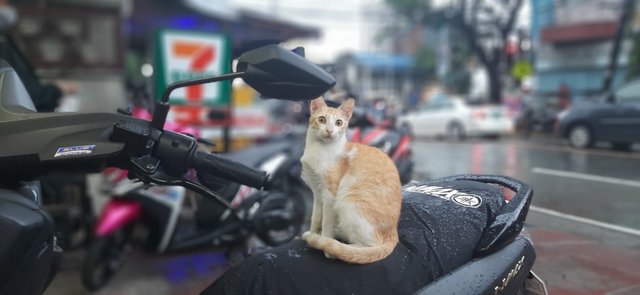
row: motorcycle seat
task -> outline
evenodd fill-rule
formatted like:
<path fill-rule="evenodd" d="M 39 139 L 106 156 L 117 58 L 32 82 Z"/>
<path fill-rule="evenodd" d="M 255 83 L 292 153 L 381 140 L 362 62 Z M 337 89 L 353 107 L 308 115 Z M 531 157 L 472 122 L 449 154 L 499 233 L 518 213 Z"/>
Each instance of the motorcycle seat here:
<path fill-rule="evenodd" d="M 487 183 L 457 178 L 447 178 L 424 182 L 411 182 L 403 187 L 403 204 L 398 228 L 400 242 L 391 255 L 380 261 L 364 265 L 356 265 L 325 258 L 321 252 L 311 248 L 302 240 L 294 240 L 286 244 L 254 255 L 229 270 L 220 278 L 211 284 L 202 294 L 410 294 L 477 257 L 488 240 L 495 242 L 496 238 L 486 234 L 493 232 L 503 209 L 507 208 L 501 187 Z M 509 242 L 518 234 L 519 230 L 511 235 Z"/>

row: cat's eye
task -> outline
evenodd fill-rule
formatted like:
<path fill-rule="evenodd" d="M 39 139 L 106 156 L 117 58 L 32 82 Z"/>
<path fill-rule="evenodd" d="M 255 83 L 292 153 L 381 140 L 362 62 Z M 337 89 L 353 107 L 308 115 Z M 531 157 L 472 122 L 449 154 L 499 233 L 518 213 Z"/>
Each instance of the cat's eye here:
<path fill-rule="evenodd" d="M 342 126 L 343 122 L 342 120 L 338 119 L 335 123 L 336 126 Z"/>
<path fill-rule="evenodd" d="M 324 116 L 320 116 L 318 119 L 319 124 L 320 123 L 324 123 L 323 124 L 326 122 L 326 118 Z"/>

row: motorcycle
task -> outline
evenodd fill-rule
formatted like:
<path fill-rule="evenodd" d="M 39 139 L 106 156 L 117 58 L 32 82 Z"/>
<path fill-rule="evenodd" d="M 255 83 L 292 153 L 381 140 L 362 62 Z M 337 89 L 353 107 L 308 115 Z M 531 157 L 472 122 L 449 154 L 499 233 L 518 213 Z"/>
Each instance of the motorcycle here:
<path fill-rule="evenodd" d="M 522 229 L 533 194 L 529 186 L 510 177 L 479 175 L 459 175 L 426 181 L 413 181 L 403 187 L 403 205 L 398 230 L 400 241 L 393 252 L 385 260 L 363 265 L 355 265 L 327 259 L 322 252 L 311 248 L 303 240 L 296 240 L 254 256 L 227 270 L 225 274 L 212 283 L 202 294 L 224 295 L 229 294 L 269 294 L 273 292 L 284 295 L 305 294 L 401 294 L 427 295 L 440 294 L 546 294 L 545 284 L 531 271 L 536 257 L 532 240 Z"/>
<path fill-rule="evenodd" d="M 412 179 L 413 169 L 412 153 L 411 148 L 411 137 L 409 132 L 404 128 L 394 128 L 395 125 L 391 119 L 386 119 L 379 122 L 361 109 L 356 108 L 349 123 L 351 130 L 350 141 L 377 147 L 387 154 L 394 162 L 398 170 L 402 184 L 406 184 Z"/>
<path fill-rule="evenodd" d="M 209 176 L 264 190 L 272 188 L 275 184 L 267 174 L 224 157 L 199 150 L 195 138 L 163 129 L 169 107 L 168 97 L 173 89 L 198 84 L 241 78 L 264 96 L 293 100 L 303 100 L 317 97 L 334 85 L 335 80 L 321 69 L 295 54 L 276 46 L 267 46 L 243 54 L 239 59 L 237 71 L 229 74 L 178 82 L 169 86 L 155 109 L 151 122 L 120 114 L 36 113 L 27 93 L 20 81 L 8 65 L 0 66 L 0 142 L 6 143 L 0 147 L 0 227 L 4 239 L 0 246 L 0 294 L 41 294 L 55 276 L 62 252 L 57 243 L 51 218 L 39 206 L 39 191 L 37 182 L 28 182 L 43 173 L 57 171 L 96 172 L 111 166 L 129 171 L 127 177 L 139 180 L 143 183 L 167 186 L 179 186 L 210 198 L 226 208 L 229 216 L 247 228 L 280 223 L 281 217 L 268 215 L 257 219 L 263 206 L 250 208 L 234 207 L 208 181 L 197 181 L 192 178 L 193 171 L 199 180 Z M 502 184 L 516 191 L 516 195 L 498 213 L 493 222 L 489 224 L 477 249 L 478 257 L 426 286 L 417 294 L 514 294 L 526 286 L 534 255 L 534 249 L 521 232 L 532 195 L 530 189 L 520 182 L 490 179 L 486 182 Z M 504 257 L 515 258 L 516 263 Z"/>
<path fill-rule="evenodd" d="M 302 152 L 297 145 L 290 146 L 285 142 L 274 142 L 260 145 L 237 152 L 225 154 L 227 158 L 265 172 L 271 176 L 272 188 L 267 192 L 212 176 L 201 176 L 199 182 L 214 190 L 235 209 L 246 211 L 253 223 L 249 226 L 242 224 L 230 214 L 231 210 L 215 202 L 204 198 L 180 186 L 163 186 L 149 185 L 126 178 L 126 171 L 109 168 L 103 172 L 105 190 L 111 197 L 100 214 L 94 230 L 94 241 L 88 249 L 82 268 L 82 283 L 89 290 L 96 290 L 104 286 L 124 264 L 126 255 L 132 249 L 134 228 L 141 224 L 147 232 L 145 248 L 159 254 L 202 247 L 223 245 L 228 246 L 229 252 L 238 246 L 243 255 L 247 255 L 257 247 L 272 247 L 288 242 L 300 233 L 312 200 L 311 192 L 292 168 L 298 166 L 297 154 Z"/>
<path fill-rule="evenodd" d="M 56 171 L 95 172 L 110 166 L 128 170 L 127 178 L 138 179 L 143 183 L 172 187 L 179 186 L 209 198 L 224 207 L 230 226 L 241 232 L 268 233 L 289 224 L 294 217 L 274 208 L 280 208 L 287 199 L 286 195 L 277 192 L 280 180 L 276 177 L 224 157 L 199 150 L 195 138 L 163 129 L 169 108 L 168 97 L 174 89 L 193 85 L 240 78 L 264 95 L 292 100 L 309 99 L 321 95 L 335 83 L 333 77 L 296 54 L 274 45 L 250 51 L 240 57 L 236 72 L 220 76 L 199 78 L 175 83 L 169 86 L 156 106 L 152 121 L 147 121 L 120 114 L 36 113 L 27 93 L 14 71 L 5 63 L 0 72 L 2 82 L 0 102 L 0 138 L 4 144 L 0 152 L 0 196 L 3 205 L 0 209 L 2 229 L 10 243 L 0 246 L 0 261 L 4 267 L 0 271 L 4 283 L 0 285 L 0 294 L 41 294 L 55 274 L 62 252 L 55 237 L 51 218 L 40 208 L 37 184 L 24 182 L 44 173 Z M 221 179 L 260 189 L 277 189 L 271 192 L 259 191 L 251 197 L 260 199 L 260 203 L 253 202 L 251 206 L 243 206 L 249 198 L 235 208 L 218 190 L 222 187 L 214 181 Z M 142 210 L 142 206 L 125 206 L 121 214 L 133 217 L 136 210 Z M 124 226 L 122 234 L 113 235 L 112 243 L 119 243 L 127 231 Z M 211 242 L 216 235 L 212 232 L 197 239 Z M 198 181 L 188 176 L 195 171 Z M 123 205 L 131 200 L 121 200 Z M 217 233 L 227 230 L 220 228 Z"/>
<path fill-rule="evenodd" d="M 458 175 L 437 180 L 441 182 L 448 182 L 466 180 L 500 186 L 505 191 L 512 191 L 514 195 L 503 193 L 507 202 L 497 213 L 493 222 L 486 227 L 482 236 L 475 249 L 475 258 L 418 290 L 414 295 L 446 294 L 506 294 L 547 295 L 546 284 L 532 270 L 536 255 L 532 238 L 524 229 L 524 224 L 533 195 L 533 191 L 527 184 L 508 177 L 479 175 Z M 460 284 L 472 278 L 474 284 Z"/>
<path fill-rule="evenodd" d="M 210 175 L 198 175 L 196 181 L 215 191 L 233 208 L 246 211 L 253 224 L 245 224 L 232 216 L 230 209 L 218 203 L 202 197 L 180 186 L 163 186 L 149 185 L 127 177 L 127 170 L 108 168 L 103 173 L 102 193 L 111 197 L 99 215 L 93 234 L 94 238 L 85 257 L 81 273 L 82 284 L 89 290 L 94 291 L 105 286 L 123 265 L 134 243 L 134 231 L 140 225 L 148 232 L 144 244 L 146 250 L 160 254 L 202 247 L 226 245 L 230 256 L 234 250 L 240 250 L 241 256 L 245 256 L 260 248 L 277 246 L 287 242 L 300 234 L 304 224 L 310 224 L 308 211 L 312 207 L 313 196 L 300 177 L 299 159 L 303 152 L 302 144 L 291 144 L 289 137 L 259 143 L 252 147 L 235 152 L 223 154 L 226 158 L 267 173 L 271 178 L 271 189 L 267 192 Z M 169 121 L 164 124 L 165 130 L 188 134 L 197 138 L 199 134 L 197 130 Z M 150 120 L 153 116 L 141 108 L 133 108 L 134 117 Z"/>

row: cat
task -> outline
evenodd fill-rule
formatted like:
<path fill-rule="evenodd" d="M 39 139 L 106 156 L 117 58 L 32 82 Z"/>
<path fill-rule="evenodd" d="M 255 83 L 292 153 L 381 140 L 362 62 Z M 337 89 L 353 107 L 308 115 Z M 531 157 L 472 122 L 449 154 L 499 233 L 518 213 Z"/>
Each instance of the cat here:
<path fill-rule="evenodd" d="M 397 226 L 401 207 L 401 184 L 399 174 L 392 160 L 383 152 L 376 148 L 347 141 L 346 134 L 349 120 L 353 112 L 355 101 L 347 98 L 338 108 L 328 107 L 323 98 L 319 97 L 311 101 L 310 106 L 311 115 L 307 132 L 304 152 L 301 161 L 303 167 L 301 176 L 311 189 L 314 196 L 310 230 L 301 237 L 313 248 L 323 251 L 328 258 L 336 258 L 349 263 L 365 264 L 384 259 L 393 252 L 398 242 Z"/>

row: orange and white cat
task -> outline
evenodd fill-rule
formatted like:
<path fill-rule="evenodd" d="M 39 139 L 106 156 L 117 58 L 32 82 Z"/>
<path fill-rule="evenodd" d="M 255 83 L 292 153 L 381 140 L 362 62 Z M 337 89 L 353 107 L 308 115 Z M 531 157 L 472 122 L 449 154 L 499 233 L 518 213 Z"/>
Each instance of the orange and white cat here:
<path fill-rule="evenodd" d="M 323 251 L 327 257 L 339 259 L 351 263 L 364 264 L 374 262 L 385 258 L 392 253 L 398 242 L 397 226 L 401 207 L 401 184 L 398 172 L 392 160 L 384 153 L 376 148 L 347 141 L 346 134 L 349 120 L 352 114 L 355 103 L 353 99 L 346 100 L 337 108 L 328 107 L 322 97 L 311 101 L 310 108 L 311 112 L 304 153 L 301 159 L 302 167 L 302 177 L 313 191 L 314 199 L 310 231 L 304 233 L 302 237 L 311 247 Z"/>

